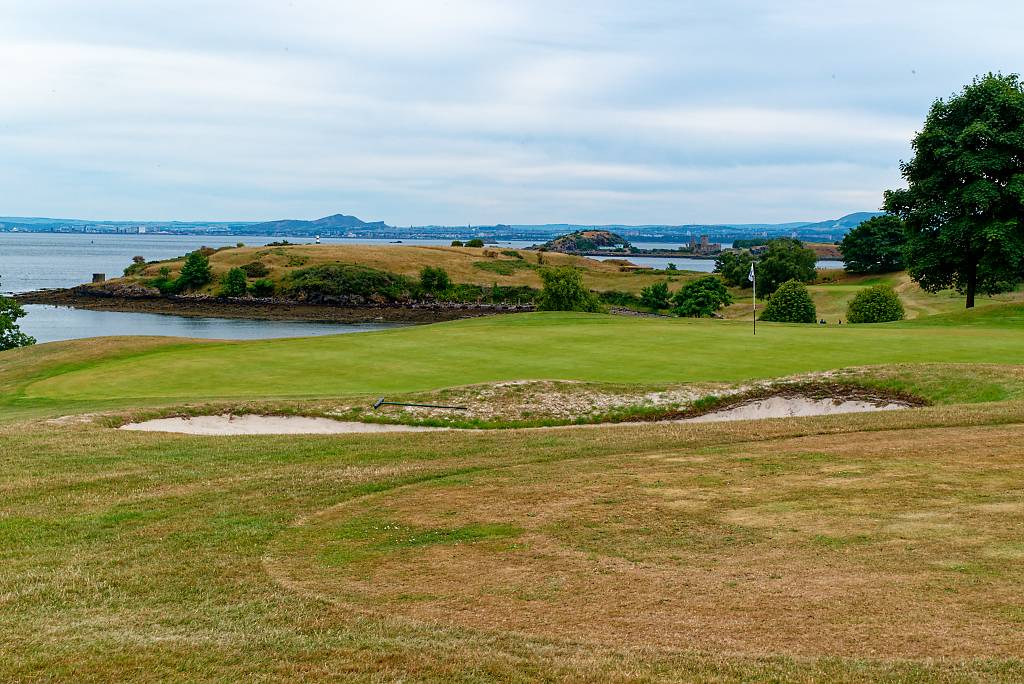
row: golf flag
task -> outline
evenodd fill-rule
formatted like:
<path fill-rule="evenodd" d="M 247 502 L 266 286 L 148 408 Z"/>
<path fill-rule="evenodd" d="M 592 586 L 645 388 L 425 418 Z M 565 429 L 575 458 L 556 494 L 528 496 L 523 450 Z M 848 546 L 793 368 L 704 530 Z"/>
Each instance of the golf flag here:
<path fill-rule="evenodd" d="M 753 333 L 756 337 L 756 288 L 754 264 L 752 260 L 750 267 L 748 278 L 752 286 L 752 299 L 753 321 Z"/>

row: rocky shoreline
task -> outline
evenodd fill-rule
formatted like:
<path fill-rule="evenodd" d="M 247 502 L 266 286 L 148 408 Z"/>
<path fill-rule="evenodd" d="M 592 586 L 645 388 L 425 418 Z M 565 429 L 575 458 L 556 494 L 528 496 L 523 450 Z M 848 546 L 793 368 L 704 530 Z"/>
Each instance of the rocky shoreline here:
<path fill-rule="evenodd" d="M 155 295 L 147 288 L 110 290 L 88 286 L 79 286 L 74 288 L 42 290 L 14 295 L 18 303 L 48 305 L 100 311 L 166 314 L 183 316 L 267 320 L 293 320 L 347 323 L 390 322 L 429 323 L 507 313 L 534 311 L 534 305 L 440 302 L 381 302 L 346 300 L 306 302 L 277 298 L 222 298 L 204 295 Z"/>

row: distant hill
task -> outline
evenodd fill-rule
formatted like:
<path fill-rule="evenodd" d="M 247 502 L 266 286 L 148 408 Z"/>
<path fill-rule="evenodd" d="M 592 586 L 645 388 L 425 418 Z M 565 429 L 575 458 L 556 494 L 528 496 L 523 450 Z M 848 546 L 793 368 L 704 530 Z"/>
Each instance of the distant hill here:
<path fill-rule="evenodd" d="M 871 218 L 882 215 L 882 212 L 856 212 L 836 219 L 804 224 L 800 225 L 799 229 L 803 231 L 819 231 L 845 233 Z"/>
<path fill-rule="evenodd" d="M 381 221 L 375 222 L 366 222 L 356 217 L 342 214 L 336 214 L 311 221 L 287 219 L 253 224 L 247 226 L 239 232 L 254 234 L 287 234 L 291 235 L 300 234 L 330 234 L 355 229 L 365 230 L 388 229 L 387 224 Z"/>
<path fill-rule="evenodd" d="M 584 230 L 557 237 L 543 244 L 542 248 L 552 251 L 573 254 L 606 248 L 623 247 L 628 248 L 631 244 L 618 234 L 604 230 Z"/>

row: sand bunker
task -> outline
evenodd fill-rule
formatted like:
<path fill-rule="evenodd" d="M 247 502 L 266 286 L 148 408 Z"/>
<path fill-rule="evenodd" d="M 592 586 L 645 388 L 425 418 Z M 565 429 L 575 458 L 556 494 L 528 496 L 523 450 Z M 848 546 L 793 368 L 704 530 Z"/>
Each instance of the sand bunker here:
<path fill-rule="evenodd" d="M 858 400 L 823 399 L 813 399 L 805 397 L 797 397 L 775 396 L 742 404 L 688 419 L 682 422 L 717 422 L 758 419 L 814 416 L 905 409 L 908 405 L 896 402 L 874 402 Z"/>
<path fill-rule="evenodd" d="M 153 432 L 167 432 L 200 435 L 269 435 L 292 434 L 333 434 L 414 432 L 445 430 L 442 428 L 340 421 L 324 418 L 288 416 L 236 415 L 214 415 L 210 416 L 178 417 L 159 419 L 125 425 L 118 429 Z"/>

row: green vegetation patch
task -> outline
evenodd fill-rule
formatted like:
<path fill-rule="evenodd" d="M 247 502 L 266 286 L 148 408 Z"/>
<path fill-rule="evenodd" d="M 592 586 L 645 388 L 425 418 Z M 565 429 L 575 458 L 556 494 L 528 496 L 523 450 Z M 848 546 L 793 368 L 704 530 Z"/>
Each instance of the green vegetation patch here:
<path fill-rule="evenodd" d="M 536 264 L 530 264 L 520 257 L 516 260 L 500 260 L 478 261 L 473 262 L 474 268 L 483 271 L 495 273 L 501 275 L 508 276 L 513 275 L 516 271 L 527 270 L 536 268 Z"/>
<path fill-rule="evenodd" d="M 524 533 L 522 528 L 506 523 L 475 523 L 449 528 L 428 528 L 397 522 L 382 516 L 363 516 L 344 520 L 333 526 L 331 538 L 321 555 L 322 561 L 331 566 L 374 561 L 388 555 L 439 545 L 473 544 L 514 538 Z"/>

